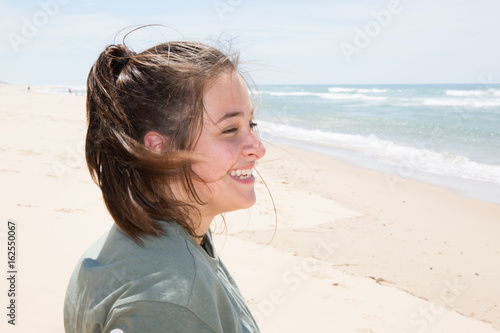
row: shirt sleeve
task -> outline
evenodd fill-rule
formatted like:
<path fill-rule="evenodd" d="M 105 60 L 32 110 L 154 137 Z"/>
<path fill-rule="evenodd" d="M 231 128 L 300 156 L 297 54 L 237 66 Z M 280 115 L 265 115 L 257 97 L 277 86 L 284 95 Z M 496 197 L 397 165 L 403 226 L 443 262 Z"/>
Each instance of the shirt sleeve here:
<path fill-rule="evenodd" d="M 219 332 L 198 318 L 193 312 L 186 308 L 175 304 L 165 302 L 153 301 L 139 301 L 130 303 L 114 308 L 109 314 L 102 332 L 107 333 L 132 333 L 155 332 L 182 333 L 186 332 L 215 333 Z"/>

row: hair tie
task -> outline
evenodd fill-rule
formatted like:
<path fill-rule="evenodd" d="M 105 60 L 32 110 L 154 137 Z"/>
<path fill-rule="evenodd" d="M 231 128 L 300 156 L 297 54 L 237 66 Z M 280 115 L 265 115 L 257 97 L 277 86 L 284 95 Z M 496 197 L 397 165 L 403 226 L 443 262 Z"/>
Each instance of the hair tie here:
<path fill-rule="evenodd" d="M 130 58 L 131 54 L 126 54 L 118 63 L 118 75 L 119 75 L 125 66 L 128 62 Z"/>
<path fill-rule="evenodd" d="M 117 64 L 117 76 L 119 75 L 128 62 L 135 54 L 136 53 L 132 51 L 127 53 L 126 53 L 121 57 L 116 57 L 120 59 Z"/>

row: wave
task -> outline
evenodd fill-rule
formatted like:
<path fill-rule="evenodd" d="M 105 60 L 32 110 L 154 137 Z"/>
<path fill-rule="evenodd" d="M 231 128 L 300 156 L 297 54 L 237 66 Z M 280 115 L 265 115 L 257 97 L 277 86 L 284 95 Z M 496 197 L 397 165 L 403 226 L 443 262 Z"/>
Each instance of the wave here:
<path fill-rule="evenodd" d="M 387 89 L 369 88 L 353 88 L 335 87 L 331 87 L 327 89 L 329 90 L 328 91 L 332 93 L 343 93 L 348 92 L 367 93 L 383 93 L 387 92 Z"/>
<path fill-rule="evenodd" d="M 327 93 L 303 92 L 305 91 L 295 92 L 281 92 L 265 91 L 260 92 L 263 94 L 266 94 L 274 96 L 314 96 L 321 97 Z"/>
<path fill-rule="evenodd" d="M 350 101 L 359 103 L 366 101 L 366 106 L 370 106 L 384 101 L 384 104 L 403 107 L 414 106 L 458 107 L 474 109 L 496 107 L 500 106 L 500 89 L 495 89 L 491 88 L 486 90 L 471 89 L 467 90 L 454 89 L 438 90 L 438 95 L 431 95 L 426 93 L 423 95 L 419 92 L 412 92 L 402 96 L 400 89 L 395 93 L 395 89 L 371 88 L 341 87 L 327 87 L 328 92 L 314 91 L 262 91 L 261 93 L 266 95 L 282 97 L 293 97 L 297 98 L 304 97 L 308 97 L 331 100 L 339 103 L 343 101 L 349 102 Z"/>
<path fill-rule="evenodd" d="M 491 88 L 492 89 L 474 90 L 445 90 L 445 94 L 449 96 L 466 97 L 470 96 L 474 96 L 480 98 L 482 98 L 479 96 L 500 96 L 500 90 Z"/>
<path fill-rule="evenodd" d="M 334 87 L 330 87 L 329 89 L 328 87 L 328 91 L 332 93 L 345 92 L 353 92 L 357 90 L 357 88 L 352 88 Z"/>
<path fill-rule="evenodd" d="M 312 130 L 281 124 L 259 121 L 259 131 L 263 139 L 271 140 L 275 137 L 314 144 L 321 144 L 339 148 L 354 150 L 396 167 L 400 176 L 407 177 L 416 172 L 423 172 L 473 180 L 490 182 L 500 185 L 500 166 L 479 163 L 466 157 L 450 153 L 432 151 L 433 145 L 432 140 L 420 142 L 420 147 L 405 146 L 386 140 L 380 139 L 374 135 L 367 136 L 336 133 L 318 130 Z"/>
<path fill-rule="evenodd" d="M 485 91 L 479 90 L 446 90 L 445 93 L 446 95 L 451 96 L 483 96 L 485 93 Z"/>
<path fill-rule="evenodd" d="M 326 95 L 320 97 L 329 99 L 338 100 L 379 100 L 379 101 L 388 99 L 386 98 L 388 97 L 370 96 L 369 96 L 361 94 L 324 94 Z"/>
<path fill-rule="evenodd" d="M 369 89 L 358 89 L 357 92 L 360 93 L 383 93 L 387 92 L 387 89 L 382 89 L 373 88 Z"/>
<path fill-rule="evenodd" d="M 472 108 L 491 107 L 500 106 L 500 99 L 484 98 L 470 98 L 460 99 L 438 98 L 431 98 L 427 99 L 424 99 L 423 104 L 429 106 L 459 106 L 461 107 Z"/>
<path fill-rule="evenodd" d="M 335 100 L 385 100 L 387 97 L 373 96 L 369 96 L 361 94 L 334 93 L 328 93 L 306 92 L 280 92 L 266 91 L 262 91 L 261 94 L 267 94 L 273 96 L 280 96 L 278 97 L 287 96 L 298 96 L 296 97 L 311 96 Z"/>
<path fill-rule="evenodd" d="M 48 94 L 64 95 L 68 95 L 71 91 L 72 94 L 83 95 L 87 94 L 86 93 L 86 86 L 82 85 L 74 86 L 55 85 L 53 86 L 36 89 L 33 90 L 33 92 Z"/>

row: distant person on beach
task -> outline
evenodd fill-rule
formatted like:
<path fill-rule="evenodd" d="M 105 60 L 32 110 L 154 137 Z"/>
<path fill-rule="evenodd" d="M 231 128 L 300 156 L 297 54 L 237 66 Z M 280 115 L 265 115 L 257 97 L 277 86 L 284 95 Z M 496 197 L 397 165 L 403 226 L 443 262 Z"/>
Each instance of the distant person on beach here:
<path fill-rule="evenodd" d="M 86 160 L 93 179 L 101 189 L 104 201 L 116 225 L 85 253 L 75 269 L 67 289 L 64 311 L 65 331 L 70 332 L 259 332 L 257 325 L 232 277 L 216 253 L 209 228 L 214 218 L 221 213 L 247 208 L 255 203 L 253 167 L 266 151 L 255 130 L 254 107 L 249 97 L 247 85 L 238 69 L 238 61 L 235 55 L 228 55 L 210 46 L 194 42 L 167 42 L 137 54 L 123 44 L 107 46 L 89 72 L 87 84 L 87 111 Z"/>
<path fill-rule="evenodd" d="M 30 92 L 30 86 L 27 87 L 28 92 Z"/>
<path fill-rule="evenodd" d="M 73 93 L 72 92 L 71 88 L 68 89 L 69 94 Z"/>

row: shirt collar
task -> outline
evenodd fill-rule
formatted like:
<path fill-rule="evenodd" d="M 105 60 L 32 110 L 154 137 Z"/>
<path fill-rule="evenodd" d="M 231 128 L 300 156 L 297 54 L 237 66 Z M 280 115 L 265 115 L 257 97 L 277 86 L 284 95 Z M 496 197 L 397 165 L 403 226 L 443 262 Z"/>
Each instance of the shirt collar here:
<path fill-rule="evenodd" d="M 219 263 L 219 258 L 217 254 L 213 243 L 213 239 L 210 230 L 206 233 L 205 242 L 203 247 L 181 226 L 177 223 L 172 221 L 162 222 L 165 227 L 166 234 L 173 232 L 183 238 L 195 247 L 204 257 L 214 270 L 216 269 Z"/>

